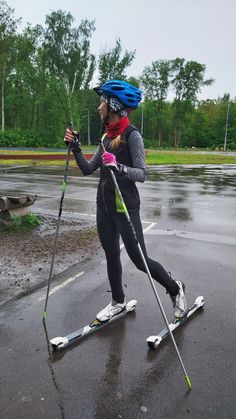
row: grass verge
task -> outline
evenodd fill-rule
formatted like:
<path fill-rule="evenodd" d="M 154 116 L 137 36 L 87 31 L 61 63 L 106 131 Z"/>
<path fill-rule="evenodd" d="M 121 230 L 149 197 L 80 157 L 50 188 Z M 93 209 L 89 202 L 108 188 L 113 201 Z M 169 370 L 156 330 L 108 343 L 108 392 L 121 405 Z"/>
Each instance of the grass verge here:
<path fill-rule="evenodd" d="M 156 150 L 154 151 L 148 151 L 146 158 L 146 165 L 172 165 L 174 164 L 179 165 L 188 164 L 192 165 L 197 164 L 211 164 L 215 165 L 230 164 L 236 164 L 236 155 L 229 155 L 213 153 L 205 153 L 207 154 L 201 153 L 197 154 L 197 152 L 181 152 Z"/>
<path fill-rule="evenodd" d="M 183 151 L 151 150 L 147 150 L 146 159 L 147 165 L 171 165 L 192 164 L 190 165 L 199 164 L 212 164 L 216 165 L 227 164 L 236 164 L 236 154 L 230 154 L 211 152 L 207 152 L 187 151 Z M 9 160 L 5 159 L 0 159 L 0 165 L 28 165 L 59 166 L 63 166 L 66 162 L 63 160 L 57 160 L 53 159 L 54 152 L 50 153 L 52 156 L 52 160 L 43 160 L 43 155 L 48 153 L 35 151 L 19 152 L 21 151 L 12 150 L 6 153 L 8 154 L 12 154 L 12 159 Z M 24 160 L 24 154 L 33 154 L 42 155 L 42 159 L 36 160 Z M 76 166 L 76 162 L 71 159 L 70 166 Z M 13 158 L 17 155 L 23 157 L 19 160 Z M 66 159 L 66 151 L 59 153 L 64 154 Z M 4 155 L 4 154 L 0 149 L 0 154 Z M 86 148 L 85 152 L 89 152 Z M 59 154 L 56 151 L 55 154 Z"/>
<path fill-rule="evenodd" d="M 7 226 L 6 227 L 4 223 L 0 223 L 0 232 L 12 232 L 17 233 L 31 229 L 39 225 L 40 221 L 39 217 L 35 214 L 27 214 L 29 215 L 21 216 L 23 217 L 13 215 L 12 217 L 11 217 L 14 223 L 13 225 Z"/>

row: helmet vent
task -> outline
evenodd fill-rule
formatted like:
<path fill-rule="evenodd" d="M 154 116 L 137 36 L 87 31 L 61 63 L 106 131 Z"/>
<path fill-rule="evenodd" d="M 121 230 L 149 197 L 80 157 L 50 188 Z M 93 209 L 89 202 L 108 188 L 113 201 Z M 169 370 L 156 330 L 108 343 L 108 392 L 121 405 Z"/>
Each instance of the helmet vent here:
<path fill-rule="evenodd" d="M 94 89 L 98 95 L 104 95 L 108 97 L 114 97 L 118 99 L 124 106 L 124 108 L 135 109 L 137 108 L 140 101 L 141 101 L 141 97 L 142 91 L 129 83 L 121 80 L 111 80 L 106 83 L 102 85 L 95 88 Z"/>

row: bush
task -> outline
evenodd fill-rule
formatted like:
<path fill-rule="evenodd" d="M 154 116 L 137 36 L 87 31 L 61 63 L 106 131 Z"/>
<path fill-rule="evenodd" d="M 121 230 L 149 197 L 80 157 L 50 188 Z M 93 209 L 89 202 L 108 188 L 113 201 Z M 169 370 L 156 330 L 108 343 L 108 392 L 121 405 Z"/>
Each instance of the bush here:
<path fill-rule="evenodd" d="M 43 146 L 44 143 L 42 137 L 36 132 L 32 130 L 23 131 L 19 130 L 6 130 L 5 132 L 0 134 L 0 147 L 38 147 Z"/>
<path fill-rule="evenodd" d="M 157 145 L 158 145 L 156 140 L 152 139 L 144 139 L 144 145 L 146 149 L 152 149 L 157 147 Z"/>
<path fill-rule="evenodd" d="M 236 150 L 236 143 L 234 142 L 232 142 L 228 144 L 228 149 L 231 150 Z"/>
<path fill-rule="evenodd" d="M 20 147 L 24 148 L 35 147 L 63 147 L 63 138 L 59 137 L 53 138 L 49 138 L 48 133 L 40 133 L 34 130 L 28 130 L 24 131 L 20 130 L 6 130 L 5 132 L 0 134 L 0 147 L 16 147 L 16 148 Z"/>

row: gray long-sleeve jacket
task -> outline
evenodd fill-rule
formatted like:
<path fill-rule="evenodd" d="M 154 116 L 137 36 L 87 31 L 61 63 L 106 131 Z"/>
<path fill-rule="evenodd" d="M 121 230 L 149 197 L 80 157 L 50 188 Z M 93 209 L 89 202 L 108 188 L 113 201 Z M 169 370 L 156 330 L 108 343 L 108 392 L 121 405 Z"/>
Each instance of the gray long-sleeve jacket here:
<path fill-rule="evenodd" d="M 113 153 L 116 157 L 118 163 L 127 168 L 125 174 L 123 170 L 121 175 L 117 174 L 116 177 L 126 205 L 129 210 L 139 208 L 140 202 L 139 194 L 135 182 L 144 182 L 146 177 L 146 171 L 144 147 L 142 136 L 136 128 L 130 125 L 126 130 L 122 137 L 122 141 L 118 148 L 111 148 L 111 139 L 106 137 L 103 142 L 106 151 Z M 100 179 L 97 194 L 97 203 L 104 206 L 107 211 L 119 211 L 120 206 L 118 200 L 110 173 L 102 164 L 102 156 L 103 150 L 100 144 L 95 154 L 90 160 L 86 160 L 82 153 L 74 152 L 76 161 L 81 170 L 84 175 L 90 175 L 100 166 Z"/>

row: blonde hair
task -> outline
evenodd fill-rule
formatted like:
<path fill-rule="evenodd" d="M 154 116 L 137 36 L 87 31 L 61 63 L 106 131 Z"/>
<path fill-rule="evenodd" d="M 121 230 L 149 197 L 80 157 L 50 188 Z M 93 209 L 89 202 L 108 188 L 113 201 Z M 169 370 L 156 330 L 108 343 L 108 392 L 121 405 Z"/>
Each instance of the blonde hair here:
<path fill-rule="evenodd" d="M 120 145 L 120 144 L 125 142 L 124 135 L 122 134 L 120 135 L 119 135 L 111 141 L 110 145 L 112 149 L 117 149 Z"/>

